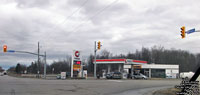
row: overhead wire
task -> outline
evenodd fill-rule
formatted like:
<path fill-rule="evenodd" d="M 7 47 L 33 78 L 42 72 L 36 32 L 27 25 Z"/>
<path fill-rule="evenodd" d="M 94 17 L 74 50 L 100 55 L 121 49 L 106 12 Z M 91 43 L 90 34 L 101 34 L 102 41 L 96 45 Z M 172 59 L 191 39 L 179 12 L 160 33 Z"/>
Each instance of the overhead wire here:
<path fill-rule="evenodd" d="M 87 19 L 86 21 L 82 21 L 79 25 L 74 28 L 73 29 L 74 32 L 68 32 L 66 36 L 68 36 L 75 32 L 77 32 L 80 28 L 80 26 L 87 22 L 91 19 L 94 19 L 96 16 L 104 11 L 115 4 L 118 0 L 116 0 L 114 1 L 103 8 L 101 9 L 92 16 L 88 18 Z M 72 18 L 70 17 L 72 16 L 77 12 L 80 10 L 82 9 L 80 8 L 84 8 L 82 7 L 86 5 L 85 4 L 89 1 L 87 0 L 83 3 L 82 3 L 81 7 L 80 7 L 76 10 L 73 12 L 72 13 L 72 14 L 67 17 L 62 23 L 65 23 L 68 19 Z M 53 29 L 57 28 L 58 27 L 54 27 Z M 51 36 L 51 33 L 50 34 Z"/>
<path fill-rule="evenodd" d="M 83 21 L 77 26 L 73 29 L 73 32 L 77 32 L 80 28 L 80 26 L 92 19 L 94 19 L 97 15 L 101 13 L 105 10 L 112 6 L 116 3 L 118 3 L 116 2 L 120 0 L 116 0 L 114 1 L 103 8 L 101 9 L 92 16 L 86 19 L 88 20 L 84 21 Z M 71 31 L 70 33 L 72 33 Z"/>
<path fill-rule="evenodd" d="M 68 15 L 66 19 L 65 19 L 60 23 L 59 23 L 56 25 L 54 25 L 56 26 L 51 29 L 54 30 L 55 29 L 59 26 L 57 25 L 62 25 L 63 24 L 67 21 L 77 12 L 83 8 L 83 6 L 85 6 L 89 0 L 85 0 L 81 5 L 81 6 L 74 11 L 69 15 Z M 54 33 L 50 32 L 46 39 L 49 39 L 47 38 L 52 37 L 50 36 Z"/>
<path fill-rule="evenodd" d="M 65 24 L 65 22 L 69 20 L 74 14 L 83 8 L 83 5 L 84 7 L 89 0 L 85 0 L 85 2 L 83 2 L 79 8 L 76 9 L 78 10 L 73 11 L 67 18 L 63 20 L 60 24 Z M 57 24 L 56 27 L 54 28 L 57 28 Z"/>

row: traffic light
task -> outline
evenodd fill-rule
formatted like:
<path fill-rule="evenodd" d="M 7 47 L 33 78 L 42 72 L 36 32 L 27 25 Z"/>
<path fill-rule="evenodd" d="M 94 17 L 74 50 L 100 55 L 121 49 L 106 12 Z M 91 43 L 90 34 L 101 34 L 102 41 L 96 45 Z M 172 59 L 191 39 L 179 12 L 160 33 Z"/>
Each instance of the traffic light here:
<path fill-rule="evenodd" d="M 181 29 L 181 34 L 182 38 L 185 38 L 185 26 L 182 26 Z"/>
<path fill-rule="evenodd" d="M 7 52 L 7 45 L 4 45 L 3 47 L 3 51 L 6 52 Z"/>
<path fill-rule="evenodd" d="M 102 42 L 98 41 L 98 49 L 99 51 L 101 47 L 101 43 Z"/>

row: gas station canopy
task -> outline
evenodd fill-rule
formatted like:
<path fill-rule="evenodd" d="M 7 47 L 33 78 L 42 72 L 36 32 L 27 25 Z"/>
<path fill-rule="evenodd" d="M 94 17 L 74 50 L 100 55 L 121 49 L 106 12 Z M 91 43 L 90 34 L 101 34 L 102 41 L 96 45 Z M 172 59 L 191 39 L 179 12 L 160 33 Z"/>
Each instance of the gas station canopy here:
<path fill-rule="evenodd" d="M 96 64 L 122 64 L 126 65 L 127 63 L 127 65 L 132 64 L 142 64 L 140 65 L 144 64 L 147 64 L 147 61 L 136 60 L 128 59 L 96 59 Z"/>

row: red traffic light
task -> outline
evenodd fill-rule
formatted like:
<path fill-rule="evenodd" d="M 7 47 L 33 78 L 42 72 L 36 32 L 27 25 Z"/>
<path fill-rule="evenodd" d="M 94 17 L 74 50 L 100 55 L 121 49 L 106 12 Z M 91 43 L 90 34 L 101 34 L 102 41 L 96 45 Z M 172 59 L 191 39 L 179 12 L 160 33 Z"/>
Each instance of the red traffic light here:
<path fill-rule="evenodd" d="M 4 45 L 3 47 L 3 51 L 6 52 L 7 52 L 7 45 Z"/>

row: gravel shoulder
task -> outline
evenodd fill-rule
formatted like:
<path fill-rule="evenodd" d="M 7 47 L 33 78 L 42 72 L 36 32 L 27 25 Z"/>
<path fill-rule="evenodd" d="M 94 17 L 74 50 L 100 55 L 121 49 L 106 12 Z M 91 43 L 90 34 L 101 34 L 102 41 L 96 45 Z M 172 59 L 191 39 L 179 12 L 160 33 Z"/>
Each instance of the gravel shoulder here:
<path fill-rule="evenodd" d="M 168 89 L 163 89 L 155 91 L 153 94 L 154 95 L 178 95 L 175 93 L 180 92 L 180 89 L 172 88 L 166 88 Z"/>

